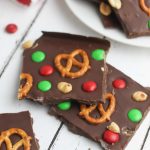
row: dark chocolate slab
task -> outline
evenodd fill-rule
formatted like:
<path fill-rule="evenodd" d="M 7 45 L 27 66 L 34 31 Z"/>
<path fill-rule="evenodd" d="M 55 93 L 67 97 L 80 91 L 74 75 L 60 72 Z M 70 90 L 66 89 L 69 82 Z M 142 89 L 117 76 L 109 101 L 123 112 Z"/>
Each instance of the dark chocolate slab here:
<path fill-rule="evenodd" d="M 80 117 L 79 114 L 80 109 L 79 107 L 79 103 L 76 103 L 72 102 L 72 105 L 70 109 L 65 111 L 60 110 L 57 106 L 52 106 L 50 110 L 50 114 L 54 115 L 67 124 L 68 128 L 72 131 L 77 134 L 83 135 L 101 144 L 102 147 L 107 150 L 120 150 L 124 149 L 129 142 L 132 137 L 134 133 L 137 129 L 148 112 L 150 107 L 150 95 L 149 90 L 148 90 L 140 85 L 129 77 L 124 74 L 110 65 L 108 65 L 109 73 L 108 72 L 107 92 L 112 92 L 114 95 L 116 99 L 116 107 L 115 111 L 110 118 L 111 120 L 107 122 L 101 124 L 95 125 L 89 123 Z M 107 128 L 107 126 L 112 122 L 113 122 L 117 123 L 120 128 L 121 132 L 120 135 L 120 140 L 118 143 L 112 144 L 112 145 L 105 142 L 102 138 L 104 132 Z M 142 112 L 143 116 L 142 120 L 140 122 L 136 123 L 131 122 L 128 118 L 127 114 L 128 114 L 129 110 L 134 109 L 132 108 L 136 108 L 138 109 Z M 147 100 L 143 102 L 139 102 L 135 101 L 132 98 L 132 94 L 136 91 L 141 91 L 145 92 L 148 96 Z M 117 79 L 122 79 L 126 81 L 126 85 L 127 85 L 125 89 L 116 89 L 112 86 L 112 82 Z M 99 116 L 98 112 L 95 111 L 90 115 L 95 116 Z"/>
<path fill-rule="evenodd" d="M 109 3 L 107 1 L 103 0 L 85 0 L 87 1 L 95 3 L 95 8 L 97 11 L 97 12 L 100 16 L 102 22 L 105 28 L 109 29 L 110 28 L 114 28 L 121 29 L 121 26 L 116 16 L 115 15 L 115 14 L 112 10 L 112 13 L 108 16 L 103 15 L 100 11 L 99 8 L 101 3 L 103 2 L 109 5 Z"/>
<path fill-rule="evenodd" d="M 140 0 L 121 0 L 122 4 L 122 6 L 119 10 L 115 9 L 114 10 L 115 13 L 118 19 L 122 26 L 122 27 L 128 38 L 132 38 L 145 35 L 150 35 L 150 28 L 148 26 L 148 21 L 150 20 L 150 16 L 147 15 L 142 9 L 140 5 Z M 145 0 L 145 4 L 150 8 L 150 2 L 149 0 Z"/>
<path fill-rule="evenodd" d="M 115 28 L 121 30 L 121 26 L 114 12 L 113 11 L 112 9 L 112 13 L 108 16 L 103 15 L 100 11 L 99 11 L 102 22 L 105 28 L 109 29 L 110 28 Z M 99 0 L 99 4 L 97 5 L 101 5 L 102 1 L 103 2 L 109 5 L 109 3 L 107 1 L 103 0 Z"/>
<path fill-rule="evenodd" d="M 106 53 L 110 46 L 110 43 L 106 40 L 90 37 L 81 36 L 77 35 L 73 35 L 64 33 L 50 33 L 44 32 L 42 37 L 41 37 L 36 41 L 34 45 L 38 44 L 37 48 L 32 48 L 24 50 L 24 52 L 23 57 L 24 55 L 23 64 L 23 68 L 22 72 L 31 74 L 33 78 L 33 85 L 30 91 L 25 98 L 42 103 L 51 104 L 55 104 L 70 99 L 74 99 L 79 102 L 88 103 L 86 104 L 97 103 L 98 101 L 102 101 L 102 96 L 105 91 L 105 88 L 106 72 L 103 71 L 103 68 L 105 68 L 105 60 L 97 61 L 93 59 L 92 60 L 91 54 L 93 50 L 98 49 L 103 49 Z M 68 54 L 72 52 L 72 51 L 78 49 L 83 49 L 88 55 L 90 63 L 91 69 L 89 69 L 83 76 L 74 79 L 66 77 L 62 77 L 60 73 L 55 66 L 54 61 L 55 57 L 59 54 L 65 53 Z M 46 58 L 43 62 L 39 63 L 36 63 L 31 60 L 31 56 L 33 52 L 38 51 L 36 50 L 41 50 L 46 54 Z M 69 93 L 65 94 L 61 92 L 57 89 L 57 84 L 62 81 L 67 82 L 72 84 L 73 90 Z M 88 92 L 83 91 L 82 86 L 82 84 L 88 80 L 92 80 L 96 82 L 97 84 L 97 89 L 93 92 L 88 93 Z M 39 81 L 43 81 L 41 80 L 47 80 L 51 82 L 52 83 L 52 87 L 50 91 L 44 92 L 40 91 L 37 87 Z M 48 64 L 50 64 L 54 69 L 54 73 L 48 76 L 41 76 L 39 73 L 39 69 L 43 66 Z M 82 60 L 79 56 L 78 60 L 82 62 Z M 21 85 L 23 84 L 21 81 Z"/>
<path fill-rule="evenodd" d="M 29 149 L 34 150 L 39 150 L 39 146 L 36 139 L 35 138 L 32 127 L 32 121 L 33 123 L 31 116 L 30 118 L 30 113 L 27 111 L 23 112 L 17 113 L 12 113 L 0 114 L 0 135 L 1 133 L 2 132 L 8 130 L 12 128 L 18 128 L 24 130 L 27 134 L 29 136 L 32 138 L 31 143 L 31 148 Z M 10 138 L 13 144 L 14 142 L 14 144 L 18 141 L 22 139 L 17 135 L 13 134 Z M 6 150 L 5 144 L 4 142 L 0 148 L 0 150 Z M 19 150 L 24 150 L 24 147 L 20 147 Z"/>

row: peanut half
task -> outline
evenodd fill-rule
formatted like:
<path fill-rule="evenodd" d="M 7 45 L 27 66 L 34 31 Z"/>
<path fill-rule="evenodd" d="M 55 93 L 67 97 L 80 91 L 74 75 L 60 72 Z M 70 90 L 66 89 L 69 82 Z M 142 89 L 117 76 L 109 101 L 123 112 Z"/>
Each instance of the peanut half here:
<path fill-rule="evenodd" d="M 105 16 L 109 16 L 112 12 L 111 7 L 107 4 L 103 2 L 100 4 L 100 8 L 99 9 L 101 14 Z"/>
<path fill-rule="evenodd" d="M 72 85 L 70 83 L 64 82 L 59 82 L 57 86 L 58 90 L 62 92 L 63 93 L 68 93 L 72 91 Z"/>

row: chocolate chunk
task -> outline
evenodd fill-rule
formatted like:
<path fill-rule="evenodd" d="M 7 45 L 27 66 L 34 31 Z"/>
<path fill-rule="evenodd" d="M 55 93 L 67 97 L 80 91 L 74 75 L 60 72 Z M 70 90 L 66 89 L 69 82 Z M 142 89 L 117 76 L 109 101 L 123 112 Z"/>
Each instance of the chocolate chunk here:
<path fill-rule="evenodd" d="M 133 135 L 140 125 L 144 118 L 147 114 L 149 110 L 150 102 L 150 95 L 149 90 L 146 89 L 126 75 L 120 71 L 108 64 L 108 70 L 107 88 L 107 92 L 110 93 L 114 94 L 116 101 L 115 111 L 111 114 L 110 119 L 110 120 L 103 123 L 97 124 L 93 124 L 83 118 L 79 115 L 80 109 L 80 104 L 73 101 L 71 106 L 70 109 L 65 110 L 65 111 L 56 106 L 52 106 L 50 109 L 50 114 L 54 115 L 67 124 L 68 128 L 73 132 L 77 134 L 83 135 L 101 144 L 102 147 L 107 150 L 117 150 L 124 149 L 129 142 Z M 141 102 L 134 100 L 132 96 L 135 91 L 141 91 L 148 95 L 147 100 Z M 93 110 L 95 111 L 91 112 L 90 117 L 97 118 L 98 118 L 105 115 L 101 114 L 99 114 L 98 110 Z M 107 101 L 105 104 L 103 104 L 104 111 L 106 111 L 106 107 L 108 107 Z M 113 132 L 118 132 L 116 133 Z"/>
<path fill-rule="evenodd" d="M 18 142 L 23 139 L 23 140 L 25 143 L 28 138 L 30 140 L 28 141 L 30 146 L 29 145 L 28 149 L 35 150 L 39 150 L 39 146 L 37 141 L 34 135 L 32 127 L 32 121 L 33 123 L 31 116 L 30 118 L 30 113 L 27 111 L 23 112 L 17 113 L 10 113 L 0 114 L 0 140 L 2 144 L 2 146 L 0 143 L 0 149 L 2 150 L 6 150 L 6 144 L 4 140 L 4 135 L 2 136 L 3 133 L 6 132 L 8 133 L 5 136 L 9 134 L 11 135 L 9 136 L 8 137 L 8 138 L 12 144 L 13 145 L 14 145 Z M 21 132 L 21 134 L 18 133 L 18 131 L 15 133 L 9 133 L 11 132 L 17 130 L 15 129 L 19 130 L 17 129 L 21 130 Z M 20 148 L 19 146 L 19 150 L 24 150 L 24 146 L 23 144 Z M 24 139 L 19 135 L 21 135 L 25 134 L 23 133 L 22 132 L 25 132 L 26 136 L 25 135 Z M 27 150 L 27 147 L 26 148 Z"/>
<path fill-rule="evenodd" d="M 22 76 L 23 81 L 21 81 L 18 95 L 19 99 L 25 98 L 42 103 L 51 104 L 55 104 L 70 99 L 74 99 L 79 102 L 88 103 L 86 104 L 96 103 L 102 100 L 102 96 L 106 89 L 105 84 L 106 80 L 105 61 L 106 54 L 111 44 L 106 40 L 90 37 L 81 36 L 62 33 L 50 33 L 44 32 L 42 37 L 37 40 L 34 45 L 38 45 L 39 46 L 25 50 L 24 53 L 23 65 Z M 81 49 L 84 54 L 79 53 L 79 54 L 75 56 L 71 56 L 71 53 L 78 53 L 77 51 Z M 65 82 L 64 84 L 58 87 L 58 83 Z M 86 64 L 89 59 L 89 65 Z M 75 74 L 77 77 L 71 76 Z M 68 64 L 73 63 L 71 66 Z M 55 59 L 58 55 L 57 60 Z M 66 88 L 71 88 L 67 90 Z M 70 87 L 67 87 L 68 84 Z M 86 57 L 85 52 L 87 55 Z"/>
<path fill-rule="evenodd" d="M 139 4 L 143 2 L 140 2 L 140 0 L 130 1 L 132 0 L 121 0 L 122 5 L 120 9 L 117 9 L 113 8 L 114 11 L 118 19 L 121 24 L 124 31 L 128 37 L 128 38 L 132 38 L 145 35 L 150 35 L 150 18 L 149 14 L 144 11 L 142 6 Z M 146 0 L 144 1 L 147 8 L 148 10 L 150 6 L 150 1 Z"/>
<path fill-rule="evenodd" d="M 110 28 L 114 28 L 121 29 L 121 26 L 114 12 L 113 13 L 113 9 L 111 13 L 111 14 L 107 16 L 102 14 L 100 11 L 100 6 L 103 2 L 104 3 L 110 6 L 108 2 L 104 0 L 87 0 L 87 1 L 96 3 L 95 4 L 95 9 L 97 10 L 97 14 L 98 13 L 105 28 L 109 29 Z"/>
<path fill-rule="evenodd" d="M 121 26 L 120 23 L 117 18 L 114 12 L 113 13 L 113 9 L 111 13 L 111 14 L 107 16 L 104 15 L 99 11 L 102 22 L 105 28 L 116 28 L 120 30 L 121 30 Z M 99 0 L 99 5 L 101 5 L 103 3 L 108 4 L 106 5 L 110 6 L 108 2 L 103 0 Z"/>

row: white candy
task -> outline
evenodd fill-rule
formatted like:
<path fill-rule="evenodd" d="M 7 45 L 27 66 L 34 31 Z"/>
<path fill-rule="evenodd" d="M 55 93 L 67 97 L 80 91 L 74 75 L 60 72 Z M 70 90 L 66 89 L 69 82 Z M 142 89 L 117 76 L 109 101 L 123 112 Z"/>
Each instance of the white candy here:
<path fill-rule="evenodd" d="M 57 86 L 58 90 L 61 91 L 61 92 L 66 94 L 67 93 L 71 92 L 72 90 L 72 85 L 70 83 L 64 82 L 59 82 Z"/>
<path fill-rule="evenodd" d="M 120 9 L 122 5 L 121 0 L 108 0 L 109 3 L 113 8 Z"/>
<path fill-rule="evenodd" d="M 16 3 L 21 4 L 25 6 L 30 6 L 34 4 L 40 0 L 31 0 L 29 3 L 25 4 L 21 2 L 21 0 L 20 1 L 16 0 L 10 0 Z"/>

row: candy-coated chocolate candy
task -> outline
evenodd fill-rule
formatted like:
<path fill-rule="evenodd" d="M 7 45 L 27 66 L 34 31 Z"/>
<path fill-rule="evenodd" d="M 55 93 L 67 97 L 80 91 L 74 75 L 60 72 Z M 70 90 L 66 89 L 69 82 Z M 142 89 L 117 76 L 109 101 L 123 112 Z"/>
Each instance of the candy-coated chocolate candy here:
<path fill-rule="evenodd" d="M 69 110 L 71 107 L 71 102 L 67 101 L 68 102 L 63 102 L 58 104 L 57 107 L 61 110 Z"/>
<path fill-rule="evenodd" d="M 8 33 L 15 33 L 16 32 L 18 28 L 16 24 L 8 24 L 5 29 L 7 32 Z"/>
<path fill-rule="evenodd" d="M 92 58 L 98 61 L 103 60 L 105 56 L 105 51 L 102 49 L 97 49 L 93 51 L 92 54 Z"/>
<path fill-rule="evenodd" d="M 119 141 L 120 137 L 118 133 L 115 133 L 109 130 L 106 130 L 103 135 L 103 140 L 108 143 L 111 144 L 115 143 Z"/>
<path fill-rule="evenodd" d="M 97 84 L 93 81 L 86 81 L 88 82 L 84 82 L 82 86 L 83 90 L 87 92 L 92 92 L 96 90 L 97 86 Z"/>
<path fill-rule="evenodd" d="M 53 67 L 50 65 L 44 65 L 46 66 L 42 66 L 40 69 L 40 73 L 42 76 L 46 76 L 51 75 L 54 71 Z"/>
<path fill-rule="evenodd" d="M 46 80 L 42 80 L 44 81 L 40 81 L 38 84 L 38 89 L 43 92 L 46 92 L 51 89 L 52 85 L 51 82 L 50 82 Z"/>
<path fill-rule="evenodd" d="M 150 30 L 150 20 L 148 20 L 148 27 Z"/>
<path fill-rule="evenodd" d="M 130 121 L 137 123 L 142 119 L 142 112 L 138 109 L 131 109 L 128 113 L 128 117 Z"/>
<path fill-rule="evenodd" d="M 19 2 L 25 5 L 29 6 L 31 4 L 31 0 L 16 0 Z"/>
<path fill-rule="evenodd" d="M 46 57 L 45 53 L 39 50 L 35 52 L 32 54 L 32 59 L 33 61 L 38 63 L 43 61 L 45 58 Z"/>
<path fill-rule="evenodd" d="M 117 79 L 113 81 L 113 86 L 118 89 L 122 89 L 126 87 L 126 82 L 122 79 Z"/>

